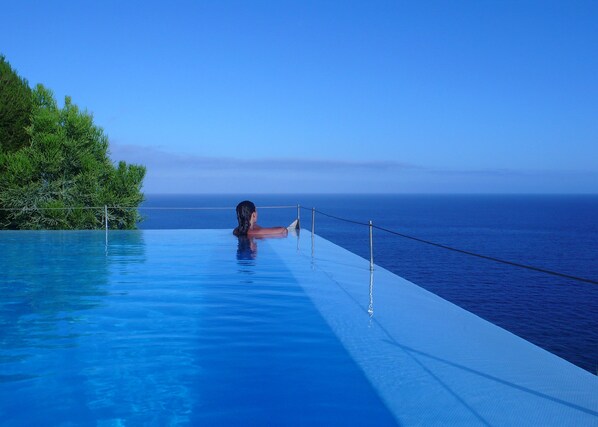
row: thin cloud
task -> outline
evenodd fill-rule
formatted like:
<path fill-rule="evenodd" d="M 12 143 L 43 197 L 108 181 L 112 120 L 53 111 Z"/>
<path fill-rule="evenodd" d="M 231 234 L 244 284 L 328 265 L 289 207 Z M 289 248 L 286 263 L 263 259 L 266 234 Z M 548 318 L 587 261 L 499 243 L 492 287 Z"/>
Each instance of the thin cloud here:
<path fill-rule="evenodd" d="M 274 170 L 313 172 L 345 171 L 347 172 L 360 170 L 377 171 L 410 170 L 421 169 L 421 167 L 412 164 L 393 161 L 359 161 L 337 160 L 309 159 L 277 158 L 243 159 L 224 157 L 215 157 L 191 155 L 184 155 L 154 148 L 135 145 L 124 145 L 111 143 L 111 156 L 114 161 L 123 160 L 134 163 L 138 163 L 148 166 L 148 168 L 171 169 L 224 170 L 222 169 L 237 170 L 241 169 Z"/>
<path fill-rule="evenodd" d="M 598 175 L 598 171 L 582 171 L 560 170 L 546 170 L 542 169 L 534 170 L 499 168 L 494 169 L 490 168 L 488 169 L 463 169 L 459 170 L 443 169 L 426 169 L 431 174 L 449 176 L 461 176 L 484 177 L 523 177 L 546 176 L 594 176 Z"/>
<path fill-rule="evenodd" d="M 470 192 L 533 193 L 545 192 L 574 193 L 597 193 L 598 187 L 594 183 L 598 182 L 598 171 L 536 170 L 524 170 L 504 168 L 470 169 L 448 169 L 427 167 L 389 160 L 367 161 L 277 158 L 247 159 L 202 156 L 174 153 L 164 149 L 144 146 L 111 143 L 111 159 L 146 165 L 148 172 L 145 182 L 145 189 L 150 192 L 175 192 L 179 193 L 216 192 L 246 192 L 248 184 L 256 192 L 362 192 L 441 193 Z"/>
<path fill-rule="evenodd" d="M 499 168 L 497 169 L 463 169 L 459 170 L 443 169 L 429 169 L 428 171 L 432 174 L 450 176 L 473 176 L 477 177 L 484 176 L 500 177 L 515 176 L 526 176 L 535 174 L 531 171 L 517 170 L 513 169 Z"/>

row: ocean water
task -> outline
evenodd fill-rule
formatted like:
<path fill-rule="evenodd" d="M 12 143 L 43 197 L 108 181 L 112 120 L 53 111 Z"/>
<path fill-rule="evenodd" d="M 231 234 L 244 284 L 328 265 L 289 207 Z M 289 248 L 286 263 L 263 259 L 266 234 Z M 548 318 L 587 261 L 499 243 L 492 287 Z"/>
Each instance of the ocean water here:
<path fill-rule="evenodd" d="M 311 228 L 311 208 L 333 215 L 364 223 L 371 219 L 376 225 L 409 235 L 481 254 L 591 279 L 598 280 L 598 196 L 590 195 L 246 195 L 148 195 L 142 210 L 145 219 L 139 226 L 143 229 L 233 228 L 236 224 L 234 210 L 188 210 L 180 208 L 197 207 L 233 207 L 242 199 L 251 199 L 258 206 L 299 205 L 303 232 L 308 233 Z M 555 354 L 595 374 L 598 370 L 598 286 L 495 263 L 438 248 L 375 230 L 374 235 L 374 253 L 375 263 Z M 369 257 L 368 227 L 315 214 L 315 230 L 317 234 L 365 258 Z M 297 216 L 297 207 L 281 209 L 259 209 L 259 221 L 263 226 L 287 225 Z M 156 206 L 180 209 L 153 210 Z"/>

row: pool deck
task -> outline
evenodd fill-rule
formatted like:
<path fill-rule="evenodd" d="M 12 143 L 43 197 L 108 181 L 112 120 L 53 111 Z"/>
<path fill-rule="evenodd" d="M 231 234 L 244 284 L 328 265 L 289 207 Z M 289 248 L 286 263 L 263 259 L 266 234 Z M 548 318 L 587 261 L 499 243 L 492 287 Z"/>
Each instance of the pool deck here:
<path fill-rule="evenodd" d="M 469 312 L 378 266 L 371 274 L 368 261 L 316 235 L 312 240 L 311 234 L 303 230 L 299 239 L 291 236 L 284 241 L 262 241 L 274 247 L 344 346 L 358 364 L 400 424 L 407 425 L 598 425 L 598 377 L 543 349 Z"/>

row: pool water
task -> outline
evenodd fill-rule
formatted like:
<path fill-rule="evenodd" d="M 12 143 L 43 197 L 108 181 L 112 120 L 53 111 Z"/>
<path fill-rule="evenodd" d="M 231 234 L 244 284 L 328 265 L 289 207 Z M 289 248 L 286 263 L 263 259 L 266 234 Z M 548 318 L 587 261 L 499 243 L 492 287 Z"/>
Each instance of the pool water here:
<path fill-rule="evenodd" d="M 260 245 L 256 255 L 241 247 L 229 231 L 110 232 L 107 249 L 102 232 L 22 232 L 1 234 L 1 282 L 0 417 L 5 425 L 173 425 L 235 424 L 253 425 L 326 424 L 394 424 L 393 417 L 356 364 L 323 319 L 281 259 L 269 244 Z"/>
<path fill-rule="evenodd" d="M 598 422 L 597 377 L 381 268 L 371 272 L 367 261 L 317 236 L 305 232 L 284 239 L 238 240 L 227 230 L 148 230 L 108 232 L 108 240 L 101 231 L 51 232 L 0 232 L 0 415 L 3 425 L 87 425 L 110 426 L 143 425 L 407 425 L 456 424 L 479 425 L 586 425 Z"/>

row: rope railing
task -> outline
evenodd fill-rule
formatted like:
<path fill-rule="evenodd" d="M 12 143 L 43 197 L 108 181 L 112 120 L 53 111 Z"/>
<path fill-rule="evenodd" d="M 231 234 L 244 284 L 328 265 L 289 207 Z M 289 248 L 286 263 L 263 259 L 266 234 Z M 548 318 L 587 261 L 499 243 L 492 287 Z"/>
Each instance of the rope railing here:
<path fill-rule="evenodd" d="M 148 210 L 235 210 L 237 207 L 139 207 L 135 209 Z M 282 205 L 278 206 L 257 206 L 257 208 L 262 209 L 277 209 L 292 208 L 296 208 L 298 205 Z"/>
<path fill-rule="evenodd" d="M 359 225 L 368 226 L 370 224 L 361 222 L 340 217 L 325 213 L 314 208 L 313 207 L 313 212 L 332 218 L 338 220 L 342 221 Z"/>
<path fill-rule="evenodd" d="M 9 208 L 0 208 L 1 211 L 28 211 L 49 210 L 65 210 L 84 209 L 88 210 L 95 209 L 104 209 L 106 206 L 75 206 L 73 207 L 31 207 Z M 127 207 L 113 206 L 107 206 L 113 208 L 125 208 Z"/>
<path fill-rule="evenodd" d="M 316 213 L 332 219 L 366 227 L 369 227 L 370 254 L 370 269 L 374 269 L 373 254 L 373 228 L 400 237 L 443 249 L 486 260 L 502 264 L 529 270 L 576 281 L 598 285 L 598 281 L 530 265 L 502 259 L 454 247 L 405 234 L 400 232 L 376 225 L 371 221 L 367 223 L 337 216 L 313 208 L 309 209 L 298 204 L 296 205 L 278 205 L 258 206 L 259 209 L 284 209 L 297 208 L 297 217 L 299 220 L 301 209 L 311 211 L 312 215 L 312 237 L 315 233 L 315 217 Z M 18 211 L 25 212 L 29 211 L 52 210 L 97 209 L 103 211 L 105 227 L 108 231 L 108 209 L 166 210 L 202 211 L 217 210 L 235 210 L 236 207 L 213 206 L 203 207 L 189 207 L 127 206 L 115 206 L 106 205 L 102 206 L 51 207 L 29 207 L 11 208 L 1 207 L 0 210 L 5 211 Z"/>
<path fill-rule="evenodd" d="M 36 207 L 38 206 L 28 207 L 12 208 L 0 207 L 1 211 L 33 212 L 46 210 L 53 211 L 60 210 L 67 211 L 71 211 L 79 209 L 90 210 L 100 210 L 102 213 L 102 224 L 104 227 L 106 235 L 106 247 L 108 244 L 109 216 L 109 209 L 112 210 L 116 209 L 121 210 L 156 210 L 187 211 L 232 210 L 236 210 L 236 207 L 185 207 L 131 206 L 107 205 L 102 206 L 81 206 L 59 207 Z M 260 209 L 277 209 L 296 208 L 299 216 L 300 209 L 300 205 L 278 205 L 274 206 L 256 206 Z"/>
<path fill-rule="evenodd" d="M 471 251 L 461 249 L 438 243 L 401 233 L 393 230 L 375 225 L 370 221 L 366 223 L 340 217 L 323 212 L 312 208 L 312 234 L 315 230 L 315 212 L 330 218 L 350 223 L 369 227 L 370 247 L 370 268 L 373 268 L 373 244 L 372 229 L 376 229 L 394 235 L 436 247 L 470 256 L 479 258 L 494 262 L 529 270 L 576 281 L 598 285 L 598 281 L 555 271 L 526 264 L 519 263 L 490 256 L 481 254 Z"/>
<path fill-rule="evenodd" d="M 130 206 L 106 205 L 100 206 L 85 206 L 63 207 L 31 207 L 9 208 L 0 208 L 0 210 L 7 211 L 25 211 L 48 210 L 62 210 L 85 209 L 100 209 L 104 210 L 106 207 L 110 209 L 128 209 L 151 210 L 235 210 L 237 207 L 174 207 Z M 278 206 L 257 206 L 258 209 L 264 209 L 297 208 L 298 205 L 282 205 Z"/>

